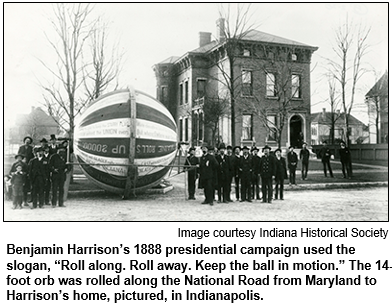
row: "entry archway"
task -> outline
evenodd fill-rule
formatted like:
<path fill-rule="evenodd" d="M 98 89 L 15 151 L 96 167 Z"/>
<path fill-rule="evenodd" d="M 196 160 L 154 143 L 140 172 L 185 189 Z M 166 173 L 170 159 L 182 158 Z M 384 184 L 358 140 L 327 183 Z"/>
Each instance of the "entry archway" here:
<path fill-rule="evenodd" d="M 290 145 L 291 145 L 295 148 L 301 148 L 304 140 L 303 121 L 302 117 L 298 115 L 295 115 L 290 118 L 289 124 L 290 128 Z"/>

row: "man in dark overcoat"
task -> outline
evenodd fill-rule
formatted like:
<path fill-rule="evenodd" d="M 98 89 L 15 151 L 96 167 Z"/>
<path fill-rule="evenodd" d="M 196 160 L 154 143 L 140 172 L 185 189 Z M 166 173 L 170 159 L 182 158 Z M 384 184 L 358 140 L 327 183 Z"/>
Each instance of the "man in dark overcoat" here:
<path fill-rule="evenodd" d="M 342 172 L 345 179 L 346 177 L 346 170 L 347 172 L 347 176 L 350 180 L 352 176 L 352 169 L 351 154 L 349 149 L 347 148 L 345 143 L 343 142 L 341 142 L 339 151 L 341 164 L 342 166 Z"/>
<path fill-rule="evenodd" d="M 235 178 L 235 168 L 233 163 L 234 161 L 233 149 L 232 146 L 228 145 L 226 148 L 227 154 L 226 154 L 229 160 L 229 178 L 227 194 L 226 198 L 228 202 L 233 202 L 231 199 L 231 189 L 233 178 L 234 176 Z"/>
<path fill-rule="evenodd" d="M 300 156 L 299 157 L 302 162 L 301 175 L 302 173 L 302 180 L 306 180 L 308 171 L 309 162 L 310 152 L 307 148 L 307 144 L 305 141 L 302 146 L 302 148 L 300 152 Z"/>
<path fill-rule="evenodd" d="M 249 153 L 249 147 L 245 146 L 242 148 L 243 154 L 240 159 L 239 166 L 239 172 L 241 183 L 241 202 L 247 201 L 248 202 L 252 202 L 251 197 L 252 199 L 251 188 L 251 184 L 253 173 L 253 166 L 252 157 Z"/>
<path fill-rule="evenodd" d="M 327 145 L 327 141 L 325 141 L 323 142 L 323 146 L 321 149 L 319 153 L 319 158 L 320 156 L 323 164 L 323 168 L 325 176 L 326 178 L 327 176 L 327 166 L 331 177 L 333 177 L 333 174 L 330 162 L 331 156 L 331 152 Z"/>
<path fill-rule="evenodd" d="M 46 175 L 44 190 L 44 199 L 45 205 L 50 205 L 50 198 L 51 184 L 51 180 L 49 164 L 50 154 L 50 148 L 51 147 L 47 146 L 42 149 L 44 149 L 43 154 L 43 163 L 45 167 L 45 171 Z"/>
<path fill-rule="evenodd" d="M 260 200 L 260 188 L 259 183 L 260 179 L 258 171 L 261 158 L 258 154 L 259 150 L 255 145 L 251 150 L 252 156 L 252 164 L 253 172 L 251 184 L 252 195 L 252 199 L 255 199 Z"/>
<path fill-rule="evenodd" d="M 261 177 L 262 185 L 262 191 L 263 203 L 267 202 L 271 204 L 272 198 L 273 188 L 272 183 L 274 175 L 275 177 L 276 165 L 276 161 L 274 156 L 270 152 L 271 148 L 267 145 L 263 149 L 263 154 L 261 158 L 260 164 L 259 171 Z"/>
<path fill-rule="evenodd" d="M 23 145 L 19 147 L 18 154 L 19 154 L 23 155 L 25 159 L 25 163 L 28 165 L 31 159 L 35 157 L 33 152 L 33 148 L 32 144 L 33 140 L 30 136 L 26 136 L 23 140 L 24 144 Z M 28 206 L 28 193 L 30 192 L 31 188 L 31 181 L 29 175 L 27 174 L 25 178 L 25 183 L 23 189 L 23 198 L 24 206 Z"/>
<path fill-rule="evenodd" d="M 43 162 L 43 147 L 39 147 L 34 150 L 36 150 L 37 157 L 32 159 L 28 165 L 29 171 L 29 176 L 31 181 L 32 187 L 32 193 L 33 209 L 37 208 L 37 199 L 41 209 L 44 204 L 44 191 L 45 181 L 47 176 L 46 171 L 47 171 Z"/>
<path fill-rule="evenodd" d="M 200 160 L 200 182 L 204 189 L 205 199 L 202 204 L 208 204 L 213 205 L 214 195 L 214 189 L 216 185 L 217 176 L 218 164 L 214 156 L 214 147 L 210 146 L 210 147 L 203 146 L 202 151 L 203 149 L 203 155 Z"/>
<path fill-rule="evenodd" d="M 195 155 L 195 149 L 196 148 L 192 147 L 188 149 L 188 155 L 185 162 L 184 167 L 187 172 L 188 176 L 187 180 L 188 184 L 188 200 L 195 200 L 196 181 L 198 177 L 199 168 L 199 160 Z"/>
<path fill-rule="evenodd" d="M 51 156 L 49 162 L 49 167 L 51 175 L 52 189 L 52 206 L 54 209 L 57 205 L 57 200 L 60 207 L 65 207 L 64 202 L 64 185 L 66 177 L 66 174 L 69 169 L 66 163 L 66 152 L 65 148 L 59 148 L 58 151 Z"/>
<path fill-rule="evenodd" d="M 284 199 L 283 195 L 284 185 L 284 180 L 288 178 L 287 173 L 286 162 L 284 157 L 282 157 L 281 153 L 281 149 L 278 148 L 275 152 L 276 162 L 275 181 L 276 185 L 275 186 L 275 200 L 279 199 L 278 198 L 278 192 L 280 200 Z"/>
<path fill-rule="evenodd" d="M 232 169 L 233 169 L 235 186 L 236 200 L 239 201 L 240 199 L 240 181 L 239 166 L 241 155 L 240 156 L 241 150 L 242 149 L 238 146 L 235 146 L 234 149 L 234 154 L 232 160 Z"/>
<path fill-rule="evenodd" d="M 53 134 L 51 134 L 50 137 L 51 137 L 49 141 L 50 141 L 49 148 L 49 155 L 51 156 L 56 153 L 57 153 L 57 151 L 59 147 L 56 143 L 57 140 L 55 135 Z"/>
<path fill-rule="evenodd" d="M 230 158 L 225 154 L 225 150 L 226 150 L 225 146 L 222 142 L 218 149 L 219 149 L 219 153 L 216 157 L 217 162 L 219 166 L 218 169 L 218 200 L 219 202 L 228 203 L 229 201 L 228 197 L 230 188 L 231 180 L 230 182 L 231 177 L 230 164 Z"/>
<path fill-rule="evenodd" d="M 287 154 L 287 160 L 290 176 L 289 174 L 290 181 L 289 179 L 289 184 L 296 184 L 296 170 L 298 162 L 298 157 L 296 153 L 294 151 L 294 147 L 292 146 L 289 147 L 289 151 Z"/>

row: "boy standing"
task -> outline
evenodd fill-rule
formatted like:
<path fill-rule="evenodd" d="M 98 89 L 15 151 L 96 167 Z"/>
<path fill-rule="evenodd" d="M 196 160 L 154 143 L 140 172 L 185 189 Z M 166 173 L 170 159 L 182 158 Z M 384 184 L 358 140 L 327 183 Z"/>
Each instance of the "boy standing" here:
<path fill-rule="evenodd" d="M 25 182 L 26 174 L 27 173 L 22 171 L 22 166 L 23 165 L 19 164 L 16 167 L 16 171 L 12 176 L 11 181 L 13 193 L 13 209 L 16 209 L 18 206 L 20 210 L 21 208 L 22 210 L 23 194 L 23 189 Z"/>

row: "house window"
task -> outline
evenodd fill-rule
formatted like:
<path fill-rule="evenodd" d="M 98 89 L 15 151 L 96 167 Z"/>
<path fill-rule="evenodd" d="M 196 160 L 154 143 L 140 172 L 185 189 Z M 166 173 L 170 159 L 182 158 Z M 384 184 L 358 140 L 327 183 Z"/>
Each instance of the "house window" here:
<path fill-rule="evenodd" d="M 206 84 L 206 80 L 202 79 L 198 79 L 200 80 L 197 80 L 197 98 L 203 98 L 205 95 Z"/>
<path fill-rule="evenodd" d="M 186 118 L 185 117 L 184 122 L 185 137 L 184 140 L 187 141 L 188 141 L 188 118 Z"/>
<path fill-rule="evenodd" d="M 266 76 L 266 92 L 268 97 L 275 97 L 276 95 L 276 90 L 275 75 L 272 73 L 267 73 Z"/>
<path fill-rule="evenodd" d="M 183 103 L 183 84 L 181 83 L 179 87 L 179 95 L 180 105 L 184 104 Z"/>
<path fill-rule="evenodd" d="M 188 98 L 189 92 L 188 81 L 185 81 L 185 103 L 186 105 L 188 102 Z"/>
<path fill-rule="evenodd" d="M 183 141 L 183 120 L 181 119 L 179 119 L 179 131 L 180 141 Z"/>
<path fill-rule="evenodd" d="M 242 122 L 242 139 L 245 140 L 252 140 L 253 138 L 252 119 L 252 115 L 243 115 Z"/>
<path fill-rule="evenodd" d="M 300 98 L 301 96 L 301 87 L 300 76 L 295 74 L 293 74 L 292 77 L 292 97 L 295 98 Z"/>
<path fill-rule="evenodd" d="M 242 94 L 245 96 L 251 96 L 253 95 L 252 84 L 252 73 L 253 72 L 244 70 L 243 72 L 242 70 Z"/>
<path fill-rule="evenodd" d="M 199 139 L 201 142 L 204 138 L 203 128 L 204 126 L 204 113 L 199 113 L 199 119 L 198 117 L 199 123 L 198 122 L 199 129 L 198 133 L 199 137 Z"/>
<path fill-rule="evenodd" d="M 244 49 L 243 52 L 243 56 L 245 56 L 249 57 L 251 54 L 250 50 L 248 49 Z"/>
<path fill-rule="evenodd" d="M 297 61 L 297 56 L 294 52 L 291 56 L 292 60 L 293 61 Z"/>
<path fill-rule="evenodd" d="M 276 141 L 277 139 L 277 132 L 276 128 L 277 124 L 277 117 L 275 116 L 267 116 L 268 135 L 268 141 Z"/>
<path fill-rule="evenodd" d="M 317 136 L 317 131 L 316 127 L 312 127 L 311 130 L 311 132 L 313 136 Z"/>
<path fill-rule="evenodd" d="M 163 87 L 161 87 L 161 101 L 162 103 L 166 103 L 167 101 L 167 87 L 165 86 Z"/>

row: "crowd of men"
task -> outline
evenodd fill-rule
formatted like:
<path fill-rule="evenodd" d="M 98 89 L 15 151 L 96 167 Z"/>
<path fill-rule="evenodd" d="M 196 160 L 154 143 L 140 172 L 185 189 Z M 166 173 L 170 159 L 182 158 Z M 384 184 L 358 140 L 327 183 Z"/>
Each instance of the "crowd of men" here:
<path fill-rule="evenodd" d="M 51 135 L 49 142 L 44 138 L 40 141 L 41 145 L 32 147 L 33 139 L 27 135 L 23 140 L 24 144 L 19 148 L 18 152 L 15 156 L 16 161 L 13 164 L 7 177 L 11 186 L 9 191 L 13 194 L 8 196 L 13 198 L 13 209 L 22 208 L 22 203 L 27 207 L 29 207 L 28 201 L 32 203 L 31 209 L 42 208 L 46 205 L 64 207 L 64 185 L 67 171 L 69 170 L 67 163 L 67 158 L 68 142 L 65 140 L 58 145 L 55 135 Z M 29 193 L 31 196 L 29 200 Z"/>
<path fill-rule="evenodd" d="M 195 200 L 196 180 L 199 179 L 198 188 L 204 189 L 205 200 L 201 203 L 213 205 L 217 190 L 218 203 L 225 203 L 234 202 L 231 198 L 231 188 L 234 181 L 236 200 L 242 202 L 252 202 L 252 200 L 260 200 L 264 203 L 272 203 L 274 186 L 275 185 L 274 199 L 284 200 L 284 180 L 289 178 L 289 185 L 296 185 L 296 171 L 299 160 L 302 164 L 301 172 L 302 180 L 307 180 L 310 154 L 307 144 L 303 143 L 299 155 L 294 151 L 294 147 L 290 146 L 285 159 L 280 148 L 271 153 L 271 148 L 267 145 L 262 148 L 261 156 L 257 147 L 245 147 L 219 145 L 218 150 L 211 146 L 203 145 L 202 149 L 203 155 L 199 158 L 195 156 L 195 147 L 190 147 L 184 166 L 188 174 L 188 200 Z M 346 169 L 349 179 L 352 175 L 351 159 L 350 152 L 342 141 L 340 152 L 343 173 L 346 178 Z M 333 178 L 332 170 L 330 165 L 331 153 L 325 142 L 323 147 L 319 154 L 324 166 L 324 173 L 327 177 L 327 166 Z"/>

